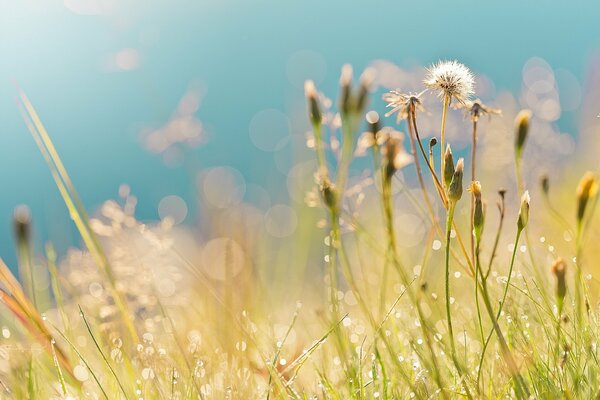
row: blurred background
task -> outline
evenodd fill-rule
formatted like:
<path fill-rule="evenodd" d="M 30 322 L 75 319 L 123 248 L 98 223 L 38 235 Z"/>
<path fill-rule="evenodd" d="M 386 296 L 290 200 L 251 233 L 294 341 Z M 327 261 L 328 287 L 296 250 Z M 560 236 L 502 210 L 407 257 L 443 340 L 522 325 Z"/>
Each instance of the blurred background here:
<path fill-rule="evenodd" d="M 307 127 L 302 83 L 312 78 L 323 92 L 336 94 L 341 65 L 352 63 L 356 75 L 369 64 L 399 76 L 403 70 L 414 71 L 439 59 L 455 58 L 469 66 L 481 79 L 487 101 L 506 91 L 512 92 L 519 106 L 529 106 L 562 137 L 561 150 L 572 153 L 581 118 L 581 105 L 595 80 L 592 72 L 600 51 L 599 3 L 591 1 L 577 3 L 504 1 L 500 3 L 476 1 L 431 2 L 349 1 L 278 1 L 34 0 L 0 2 L 0 256 L 13 267 L 15 262 L 10 219 L 16 204 L 30 205 L 35 223 L 35 240 L 39 250 L 48 239 L 53 241 L 60 253 L 80 242 L 46 165 L 26 127 L 16 104 L 16 83 L 28 94 L 52 137 L 87 208 L 93 213 L 104 201 L 131 191 L 138 199 L 136 216 L 143 221 L 171 217 L 175 223 L 203 226 L 205 205 L 222 209 L 244 201 L 262 210 L 269 235 L 281 238 L 295 233 L 298 217 L 296 209 L 303 206 L 303 196 L 290 193 L 290 180 L 304 157 Z M 380 89 L 403 81 L 378 78 Z M 372 103 L 379 110 L 384 105 L 377 94 Z M 531 91 L 544 96 L 527 97 Z"/>

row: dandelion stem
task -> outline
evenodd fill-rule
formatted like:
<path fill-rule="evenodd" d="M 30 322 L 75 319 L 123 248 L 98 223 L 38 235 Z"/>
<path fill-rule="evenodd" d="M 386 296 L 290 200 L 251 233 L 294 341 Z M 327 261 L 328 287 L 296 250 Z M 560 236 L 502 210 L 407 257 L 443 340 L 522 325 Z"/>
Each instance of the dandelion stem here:
<path fill-rule="evenodd" d="M 476 179 L 476 170 L 477 136 L 477 119 L 473 118 L 472 140 L 471 159 L 471 182 L 474 182 Z M 471 196 L 470 203 L 470 233 L 471 255 L 473 262 L 476 263 L 475 258 L 476 257 L 475 250 L 475 238 L 473 221 L 473 217 L 475 202 L 474 196 Z"/>
<path fill-rule="evenodd" d="M 443 176 L 444 172 L 445 162 L 444 158 L 445 144 L 445 129 L 447 114 L 447 110 L 450 102 L 450 98 L 448 94 L 444 94 L 443 102 L 442 115 L 441 127 L 440 134 L 440 176 Z M 442 180 L 442 188 L 445 184 Z"/>
<path fill-rule="evenodd" d="M 450 244 L 452 225 L 454 216 L 455 206 L 455 202 L 451 202 L 447 212 L 446 233 L 445 263 L 445 291 L 447 322 L 449 336 L 451 345 L 453 359 L 456 355 L 454 341 L 454 337 L 451 317 L 450 300 L 449 263 Z"/>

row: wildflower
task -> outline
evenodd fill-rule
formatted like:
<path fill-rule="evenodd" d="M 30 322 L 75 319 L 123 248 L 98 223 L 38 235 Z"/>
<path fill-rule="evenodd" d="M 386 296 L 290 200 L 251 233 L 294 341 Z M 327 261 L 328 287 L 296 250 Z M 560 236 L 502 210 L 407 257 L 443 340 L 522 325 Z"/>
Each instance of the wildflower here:
<path fill-rule="evenodd" d="M 440 96 L 446 97 L 448 102 L 453 98 L 461 103 L 465 103 L 474 93 L 474 77 L 470 70 L 464 65 L 456 61 L 440 61 L 436 64 L 433 64 L 427 71 L 427 75 L 423 82 L 428 89 L 438 91 Z"/>
<path fill-rule="evenodd" d="M 464 159 L 460 158 L 457 163 L 454 172 L 453 176 L 448 189 L 448 197 L 451 202 L 456 203 L 462 196 L 463 191 L 462 182 L 464 166 Z"/>
<path fill-rule="evenodd" d="M 566 273 L 566 262 L 561 258 L 557 258 L 553 263 L 551 269 L 557 280 L 557 284 L 556 293 L 559 306 L 561 310 L 564 299 L 566 295 L 566 281 L 565 277 Z"/>
<path fill-rule="evenodd" d="M 379 133 L 378 138 L 378 142 L 381 146 L 381 152 L 383 157 L 384 163 L 383 167 L 386 179 L 391 179 L 395 172 L 400 169 L 411 163 L 413 160 L 412 156 L 405 151 L 403 144 L 404 135 L 400 132 L 394 130 L 390 128 L 384 128 Z"/>
<path fill-rule="evenodd" d="M 322 120 L 322 115 L 320 107 L 318 102 L 317 93 L 313 80 L 307 80 L 304 87 L 305 89 L 305 95 L 307 99 L 308 103 L 308 108 L 309 116 L 310 120 L 313 125 L 319 125 Z"/>
<path fill-rule="evenodd" d="M 521 199 L 520 212 L 519 210 L 518 223 L 517 221 L 519 231 L 522 231 L 528 222 L 530 206 L 530 196 L 528 191 L 525 191 L 522 196 Z"/>
<path fill-rule="evenodd" d="M 391 91 L 383 95 L 382 99 L 388 103 L 386 107 L 392 109 L 385 114 L 386 118 L 395 113 L 397 114 L 397 124 L 403 119 L 407 119 L 411 109 L 423 111 L 424 109 L 420 98 L 425 91 L 418 93 L 402 93 L 398 90 L 391 90 Z"/>
<path fill-rule="evenodd" d="M 471 117 L 472 122 L 478 122 L 479 118 L 485 115 L 489 117 L 492 115 L 499 115 L 502 113 L 500 109 L 495 109 L 488 106 L 483 103 L 479 98 L 473 101 L 466 101 L 457 105 L 457 108 L 462 108 L 466 110 Z"/>
<path fill-rule="evenodd" d="M 520 158 L 521 153 L 528 134 L 529 129 L 530 121 L 532 114 L 530 110 L 521 110 L 518 114 L 515 120 L 516 130 L 515 146 L 517 158 Z"/>
<path fill-rule="evenodd" d="M 577 215 L 577 219 L 579 225 L 582 222 L 589 199 L 594 197 L 597 193 L 598 189 L 598 180 L 595 174 L 588 170 L 581 179 L 578 185 L 576 193 L 578 204 Z"/>
<path fill-rule="evenodd" d="M 473 181 L 469 187 L 469 191 L 473 194 L 475 201 L 475 207 L 473 213 L 473 225 L 475 237 L 478 241 L 480 240 L 483 228 L 484 220 L 483 207 L 481 197 L 481 185 L 479 181 Z"/>
<path fill-rule="evenodd" d="M 444 176 L 443 176 L 446 187 L 449 187 L 453 177 L 455 170 L 453 161 L 453 157 L 450 145 L 447 145 L 446 150 L 444 156 Z"/>

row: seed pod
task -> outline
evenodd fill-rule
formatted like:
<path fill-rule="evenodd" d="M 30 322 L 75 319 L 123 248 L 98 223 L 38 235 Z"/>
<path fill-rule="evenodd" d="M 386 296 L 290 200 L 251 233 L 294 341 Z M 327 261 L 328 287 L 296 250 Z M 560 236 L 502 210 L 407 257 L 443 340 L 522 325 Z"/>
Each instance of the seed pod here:
<path fill-rule="evenodd" d="M 519 214 L 517 224 L 519 232 L 522 231 L 528 223 L 530 207 L 530 196 L 528 191 L 525 191 L 521 198 L 521 202 Z"/>
<path fill-rule="evenodd" d="M 446 187 L 449 187 L 453 177 L 455 171 L 452 152 L 449 144 L 448 144 L 445 151 L 444 160 L 444 182 Z"/>
<path fill-rule="evenodd" d="M 559 305 L 559 309 L 562 309 L 562 305 L 566 294 L 566 278 L 565 280 L 567 263 L 561 258 L 557 258 L 553 263 L 551 269 L 557 280 L 556 294 L 558 303 Z"/>
<path fill-rule="evenodd" d="M 527 138 L 528 133 L 529 129 L 530 121 L 532 114 L 530 110 L 521 110 L 517 116 L 515 120 L 516 131 L 515 144 L 516 154 L 518 159 L 520 159 L 523 147 Z"/>
<path fill-rule="evenodd" d="M 598 181 L 596 175 L 588 170 L 581 179 L 577 188 L 576 194 L 578 206 L 577 211 L 577 221 L 579 225 L 582 222 L 589 199 L 594 198 L 598 190 Z"/>
<path fill-rule="evenodd" d="M 454 203 L 458 202 L 462 196 L 463 191 L 462 182 L 464 166 L 464 162 L 463 158 L 460 158 L 457 163 L 454 172 L 453 176 L 448 189 L 448 197 L 450 201 Z"/>
<path fill-rule="evenodd" d="M 318 101 L 317 92 L 313 81 L 307 80 L 305 83 L 305 94 L 308 104 L 308 110 L 309 118 L 313 126 L 316 125 L 320 125 L 322 120 L 322 115 Z"/>

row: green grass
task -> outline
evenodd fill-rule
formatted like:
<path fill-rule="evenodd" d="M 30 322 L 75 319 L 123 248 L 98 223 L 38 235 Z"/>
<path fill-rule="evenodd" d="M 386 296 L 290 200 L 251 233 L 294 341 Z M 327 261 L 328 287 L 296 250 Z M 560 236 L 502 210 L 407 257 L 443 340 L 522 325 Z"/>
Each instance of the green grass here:
<path fill-rule="evenodd" d="M 444 134 L 454 125 L 452 104 L 461 106 L 470 118 L 458 127 L 472 139 L 467 166 L 477 156 L 477 168 L 464 168 L 446 152 L 444 167 L 433 142 L 427 155 L 418 127 L 423 120 L 437 118 L 422 112 L 421 101 L 434 93 L 403 96 L 399 92 L 386 97 L 399 117 L 397 123 L 409 131 L 410 151 L 403 148 L 406 136 L 384 125 L 372 111 L 364 122 L 373 74 L 365 71 L 356 88 L 351 85 L 351 68 L 344 68 L 338 112 L 328 109 L 312 83 L 306 85 L 317 181 L 310 203 L 314 208 L 301 207 L 298 230 L 288 239 L 269 239 L 246 224 L 261 213 L 246 206 L 210 214 L 210 236 L 199 242 L 196 234 L 167 222 L 145 223 L 135 220 L 130 195 L 107 203 L 90 219 L 50 138 L 28 98 L 21 93 L 22 112 L 85 246 L 58 257 L 49 243 L 44 256 L 34 253 L 30 240 L 31 220 L 20 217 L 17 233 L 20 267 L 27 277 L 24 289 L 4 264 L 0 262 L 1 297 L 4 308 L 0 346 L 0 398 L 113 399 L 402 399 L 597 398 L 600 394 L 599 334 L 596 279 L 589 278 L 597 259 L 596 174 L 586 174 L 577 187 L 567 178 L 556 188 L 539 190 L 526 184 L 528 137 L 536 132 L 535 119 L 522 112 L 506 133 L 514 144 L 509 156 L 514 159 L 513 186 L 505 195 L 486 171 L 488 160 L 477 153 L 477 134 L 485 134 L 486 125 L 478 126 L 479 117 L 499 111 L 461 98 L 465 93 L 429 83 L 430 91 L 441 90 L 441 136 L 452 147 L 452 137 Z M 372 158 L 369 174 L 352 175 L 358 149 Z M 201 249 L 211 239 L 224 237 L 231 240 L 214 242 L 219 254 L 207 260 Z M 467 184 L 477 173 L 482 187 Z M 337 113 L 341 125 L 330 124 Z M 532 191 L 531 205 L 525 189 Z"/>

